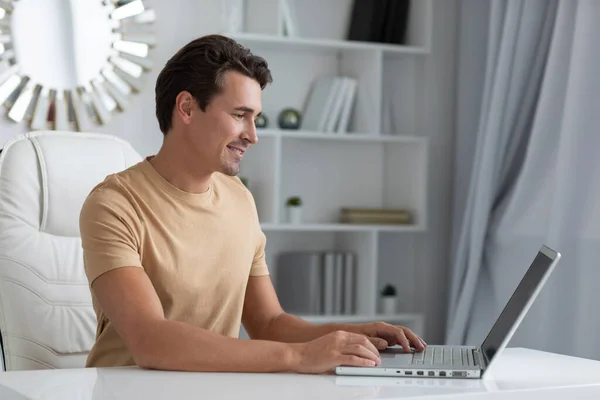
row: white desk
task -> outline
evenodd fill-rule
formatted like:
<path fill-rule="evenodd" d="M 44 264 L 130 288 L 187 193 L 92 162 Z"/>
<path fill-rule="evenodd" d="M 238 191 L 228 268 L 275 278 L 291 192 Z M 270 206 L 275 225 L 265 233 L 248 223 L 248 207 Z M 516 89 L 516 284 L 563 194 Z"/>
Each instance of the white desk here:
<path fill-rule="evenodd" d="M 396 399 L 422 397 L 429 399 L 453 399 L 458 398 L 485 399 L 600 399 L 600 362 L 517 348 L 505 350 L 491 370 L 492 375 L 484 380 L 429 379 L 403 378 L 340 377 L 333 375 L 264 374 L 190 373 L 140 370 L 136 368 L 113 368 L 0 372 L 0 400 L 44 399 L 79 400 L 156 399 L 182 400 L 187 399 L 205 399 L 276 400 L 299 399 L 317 400 L 324 399 Z"/>

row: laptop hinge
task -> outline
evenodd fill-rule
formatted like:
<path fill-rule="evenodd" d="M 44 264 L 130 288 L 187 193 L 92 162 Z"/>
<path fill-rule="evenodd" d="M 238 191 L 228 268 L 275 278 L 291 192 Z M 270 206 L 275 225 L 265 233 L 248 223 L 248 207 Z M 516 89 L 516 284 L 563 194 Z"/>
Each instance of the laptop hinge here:
<path fill-rule="evenodd" d="M 482 369 L 480 370 L 485 370 L 487 366 L 487 364 L 483 355 L 483 350 L 482 352 L 481 348 L 477 348 L 473 350 L 474 354 L 474 359 L 476 359 L 478 360 L 477 365 Z"/>

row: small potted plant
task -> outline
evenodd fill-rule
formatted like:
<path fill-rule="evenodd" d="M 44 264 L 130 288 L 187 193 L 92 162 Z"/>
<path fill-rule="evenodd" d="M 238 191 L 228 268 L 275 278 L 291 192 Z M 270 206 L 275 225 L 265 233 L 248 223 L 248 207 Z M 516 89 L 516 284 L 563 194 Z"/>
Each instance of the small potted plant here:
<path fill-rule="evenodd" d="M 397 294 L 396 289 L 392 284 L 388 284 L 384 286 L 381 292 L 381 302 L 382 312 L 385 314 L 396 314 Z"/>
<path fill-rule="evenodd" d="M 302 199 L 298 196 L 292 196 L 287 199 L 286 204 L 288 218 L 288 222 L 295 224 L 301 223 L 302 205 Z"/>

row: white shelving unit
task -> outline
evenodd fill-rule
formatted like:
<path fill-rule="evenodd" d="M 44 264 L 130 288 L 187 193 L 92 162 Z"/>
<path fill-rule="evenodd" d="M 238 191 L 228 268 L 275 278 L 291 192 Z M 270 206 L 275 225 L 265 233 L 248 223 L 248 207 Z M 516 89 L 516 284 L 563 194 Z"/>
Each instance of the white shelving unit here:
<path fill-rule="evenodd" d="M 298 37 L 283 37 L 281 0 L 245 0 L 243 32 L 224 32 L 268 61 L 275 82 L 263 91 L 263 112 L 269 120 L 268 128 L 258 130 L 259 143 L 244 156 L 240 176 L 248 179 L 248 185 L 255 198 L 263 230 L 267 236 L 267 258 L 274 283 L 277 278 L 277 255 L 285 251 L 314 251 L 341 250 L 354 252 L 357 257 L 357 315 L 334 315 L 302 316 L 312 322 L 365 322 L 379 320 L 406 325 L 423 334 L 423 315 L 416 313 L 412 294 L 419 258 L 417 242 L 427 227 L 428 138 L 420 128 L 428 113 L 421 101 L 420 84 L 423 58 L 429 54 L 432 18 L 432 0 L 412 0 L 406 45 L 360 42 L 344 40 L 351 13 L 352 0 L 297 0 L 293 2 L 299 29 Z M 349 132 L 344 134 L 278 129 L 278 113 L 285 108 L 303 109 L 313 80 L 324 75 L 346 75 L 357 79 L 358 84 Z M 411 212 L 414 218 L 413 225 L 351 225 L 337 222 L 341 207 L 403 208 Z M 398 315 L 381 315 L 378 305 L 379 291 L 385 283 L 393 283 L 399 290 Z M 285 199 L 297 195 L 303 199 L 303 224 L 291 224 L 286 221 Z M 396 127 L 386 121 L 389 111 L 383 107 L 389 97 L 395 99 L 394 106 L 403 117 Z M 401 93 L 390 93 L 386 84 L 388 79 L 401 80 Z"/>
<path fill-rule="evenodd" d="M 376 50 L 388 53 L 411 54 L 426 54 L 429 52 L 428 48 L 421 46 L 409 46 L 380 43 L 353 41 L 330 39 L 276 36 L 267 34 L 245 33 L 232 33 L 231 36 L 240 41 L 252 42 L 256 44 L 265 44 L 272 49 L 285 49 L 292 45 L 298 50 L 309 51 L 318 51 L 323 52 L 333 50 Z"/>

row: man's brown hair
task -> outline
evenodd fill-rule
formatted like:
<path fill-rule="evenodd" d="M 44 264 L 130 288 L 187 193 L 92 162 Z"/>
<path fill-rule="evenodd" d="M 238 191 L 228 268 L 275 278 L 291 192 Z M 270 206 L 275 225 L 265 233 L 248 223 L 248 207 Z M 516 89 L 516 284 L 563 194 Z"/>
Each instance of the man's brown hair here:
<path fill-rule="evenodd" d="M 257 81 L 263 90 L 273 80 L 266 60 L 261 57 L 254 55 L 249 50 L 228 37 L 217 35 L 208 35 L 193 40 L 178 51 L 166 64 L 158 76 L 155 88 L 156 114 L 161 132 L 165 135 L 171 129 L 172 115 L 177 95 L 183 91 L 188 91 L 196 100 L 200 108 L 204 111 L 214 96 L 220 92 L 223 86 L 225 73 L 233 70 Z"/>

